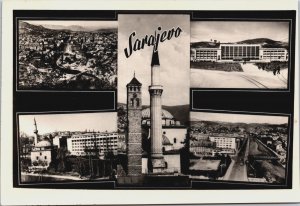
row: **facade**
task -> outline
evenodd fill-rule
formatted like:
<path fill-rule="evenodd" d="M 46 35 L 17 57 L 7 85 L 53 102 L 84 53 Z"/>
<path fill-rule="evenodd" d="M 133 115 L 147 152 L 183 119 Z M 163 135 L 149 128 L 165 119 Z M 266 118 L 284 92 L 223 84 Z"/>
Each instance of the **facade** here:
<path fill-rule="evenodd" d="M 221 149 L 220 153 L 234 154 L 235 153 L 237 148 L 236 139 L 235 137 L 219 136 L 209 136 L 209 140 L 216 143 L 216 148 L 220 148 Z"/>
<path fill-rule="evenodd" d="M 262 59 L 266 61 L 288 61 L 288 53 L 286 49 L 282 48 L 262 48 L 261 50 L 261 54 L 260 54 Z"/>
<path fill-rule="evenodd" d="M 194 155 L 207 156 L 212 156 L 214 154 L 216 147 L 216 143 L 209 140 L 199 140 L 197 141 L 190 141 L 190 149 L 189 147 L 190 152 L 194 153 Z"/>
<path fill-rule="evenodd" d="M 52 160 L 52 158 L 55 158 L 55 151 L 56 147 L 52 145 L 49 141 L 44 140 L 37 143 L 33 149 L 32 147 L 31 156 L 31 161 L 33 166 L 42 167 L 47 168 Z"/>
<path fill-rule="evenodd" d="M 101 156 L 102 156 L 107 152 L 112 152 L 117 155 L 118 145 L 118 137 L 119 137 L 118 133 L 109 133 L 103 132 L 105 133 L 86 132 L 88 133 L 81 133 L 72 135 L 71 137 L 67 139 L 67 148 L 71 155 L 79 156 L 83 156 L 87 155 L 86 150 L 87 149 L 98 149 L 100 157 Z"/>
<path fill-rule="evenodd" d="M 283 62 L 288 61 L 288 53 L 287 49 L 283 48 L 265 48 L 258 44 L 221 44 L 217 45 L 219 46 L 208 48 L 200 47 L 191 49 L 191 61 L 196 61 L 194 62 L 203 61 L 221 62 L 242 61 L 265 62 L 279 61 Z"/>
<path fill-rule="evenodd" d="M 53 140 L 53 145 L 56 145 L 58 148 L 65 147 L 67 148 L 67 139 L 71 136 L 65 135 L 58 135 L 54 137 Z"/>

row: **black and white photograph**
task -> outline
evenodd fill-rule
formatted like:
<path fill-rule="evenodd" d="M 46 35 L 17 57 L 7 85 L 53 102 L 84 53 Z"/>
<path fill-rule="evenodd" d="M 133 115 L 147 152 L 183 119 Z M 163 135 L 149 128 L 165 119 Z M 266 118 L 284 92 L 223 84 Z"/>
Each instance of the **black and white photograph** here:
<path fill-rule="evenodd" d="M 17 86 L 18 90 L 110 90 L 115 90 L 117 86 L 117 21 L 95 21 L 51 20 L 18 20 L 18 52 L 17 65 L 18 69 L 17 74 Z"/>
<path fill-rule="evenodd" d="M 98 112 L 96 113 L 76 113 L 54 114 L 20 114 L 18 117 L 19 121 L 18 128 L 18 152 L 20 184 L 51 183 L 63 182 L 94 181 L 101 182 L 115 179 L 114 172 L 116 167 L 114 161 L 119 149 L 119 136 L 117 132 L 117 112 Z"/>
<path fill-rule="evenodd" d="M 287 176 L 287 168 L 289 145 L 289 116 L 275 116 L 256 114 L 217 113 L 209 112 L 191 112 L 190 117 L 191 121 L 189 139 L 190 163 L 189 168 L 192 179 L 226 181 L 235 181 L 249 183 L 255 183 L 281 185 L 285 185 Z"/>
<path fill-rule="evenodd" d="M 289 29 L 290 21 L 225 21 L 191 21 L 191 49 L 190 62 L 191 72 L 191 88 L 219 88 L 260 89 L 288 89 L 289 75 L 289 60 L 290 50 L 289 39 L 290 31 Z"/>
<path fill-rule="evenodd" d="M 184 187 L 189 186 L 189 178 L 184 174 L 186 169 L 185 165 L 187 161 L 184 156 L 189 117 L 189 61 L 190 21 L 188 15 L 118 15 L 119 29 L 118 90 L 118 127 L 119 135 L 124 137 L 123 149 L 122 154 L 126 161 L 117 169 L 118 177 L 117 182 L 119 186 L 137 187 Z M 153 40 L 156 44 L 152 44 Z"/>

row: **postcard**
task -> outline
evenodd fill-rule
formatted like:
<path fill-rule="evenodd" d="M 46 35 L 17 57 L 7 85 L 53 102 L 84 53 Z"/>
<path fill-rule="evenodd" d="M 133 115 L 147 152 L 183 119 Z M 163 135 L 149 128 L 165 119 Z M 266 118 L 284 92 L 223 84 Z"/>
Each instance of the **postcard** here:
<path fill-rule="evenodd" d="M 139 5 L 126 1 L 117 6 L 107 2 L 80 1 L 55 3 L 50 1 L 32 2 L 32 8 L 24 0 L 4 2 L 3 13 L 3 47 L 1 127 L 1 190 L 4 204 L 152 204 L 241 203 L 297 202 L 299 189 L 299 144 L 298 109 L 299 75 L 297 58 L 297 6 L 294 0 L 280 1 L 268 6 L 244 1 L 245 6 L 237 5 L 231 8 L 224 2 L 205 2 L 194 5 L 192 1 L 182 2 L 168 2 L 168 6 L 147 1 Z"/>

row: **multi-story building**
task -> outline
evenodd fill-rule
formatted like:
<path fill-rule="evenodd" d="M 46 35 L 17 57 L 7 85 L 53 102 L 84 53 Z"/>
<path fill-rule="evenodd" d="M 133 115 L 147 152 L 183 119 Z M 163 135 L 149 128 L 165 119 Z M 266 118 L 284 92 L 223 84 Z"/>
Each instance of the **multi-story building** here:
<path fill-rule="evenodd" d="M 216 147 L 221 149 L 222 150 L 221 153 L 235 154 L 234 153 L 236 152 L 237 146 L 236 142 L 236 138 L 234 137 L 223 135 L 211 135 L 213 136 L 209 136 L 209 140 L 216 143 Z"/>
<path fill-rule="evenodd" d="M 108 133 L 104 132 L 102 133 L 88 132 L 86 133 L 75 134 L 68 138 L 67 141 L 67 146 L 68 150 L 71 154 L 72 155 L 79 156 L 83 156 L 87 155 L 87 150 L 92 151 L 90 150 L 96 149 L 99 153 L 100 156 L 104 155 L 107 152 L 112 152 L 117 155 L 118 145 L 118 137 L 119 137 L 118 133 Z"/>
<path fill-rule="evenodd" d="M 220 43 L 222 44 L 217 44 L 213 47 L 205 48 L 206 47 L 192 48 L 191 51 L 191 61 L 206 61 L 219 62 L 242 61 L 262 62 L 283 61 L 288 61 L 288 50 L 284 48 L 265 48 L 258 44 L 235 44 L 229 43 L 231 44 Z"/>

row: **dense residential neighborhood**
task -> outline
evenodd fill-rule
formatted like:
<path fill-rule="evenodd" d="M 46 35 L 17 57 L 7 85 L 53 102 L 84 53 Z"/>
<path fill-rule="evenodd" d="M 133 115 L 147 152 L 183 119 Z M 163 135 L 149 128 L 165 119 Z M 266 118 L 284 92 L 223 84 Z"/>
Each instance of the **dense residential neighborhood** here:
<path fill-rule="evenodd" d="M 116 89 L 117 79 L 116 73 L 117 71 L 117 29 L 101 29 L 93 31 L 79 31 L 68 29 L 50 29 L 39 25 L 35 25 L 20 21 L 19 25 L 18 60 L 19 64 L 18 81 L 19 79 L 18 89 L 64 89 L 69 90 L 76 89 L 99 90 L 109 90 Z"/>
<path fill-rule="evenodd" d="M 237 123 L 202 121 L 193 121 L 191 124 L 190 139 L 190 152 L 191 158 L 190 165 L 190 169 L 194 177 L 223 180 L 276 183 L 281 184 L 285 182 L 285 170 L 287 162 L 288 138 L 288 124 L 282 124 L 277 125 L 273 124 L 263 124 L 253 123 L 249 124 L 241 123 Z"/>

